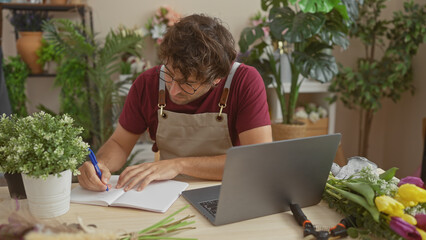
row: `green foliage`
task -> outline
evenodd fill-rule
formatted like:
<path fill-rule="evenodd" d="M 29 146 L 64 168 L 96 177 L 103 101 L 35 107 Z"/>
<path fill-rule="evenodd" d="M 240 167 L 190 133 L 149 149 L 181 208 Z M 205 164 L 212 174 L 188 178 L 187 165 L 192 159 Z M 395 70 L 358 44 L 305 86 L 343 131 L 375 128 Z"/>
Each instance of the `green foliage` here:
<path fill-rule="evenodd" d="M 360 109 L 364 119 L 359 127 L 363 130 L 359 144 L 360 148 L 359 155 L 363 156 L 367 155 L 369 133 L 373 116 L 381 108 L 383 100 L 388 98 L 395 102 L 399 101 L 403 93 L 408 92 L 414 93 L 412 69 L 412 58 L 417 52 L 419 45 L 426 41 L 426 5 L 415 4 L 411 0 L 404 3 L 404 11 L 394 12 L 392 19 L 386 20 L 380 15 L 385 8 L 386 0 L 365 0 L 360 9 L 360 17 L 350 30 L 351 37 L 360 39 L 364 45 L 365 56 L 358 59 L 356 67 L 352 68 L 340 66 L 340 71 L 330 86 L 330 91 L 338 93 L 338 97 L 334 98 L 333 101 L 340 99 L 346 107 L 353 109 Z M 383 56 L 375 55 L 377 47 L 384 50 Z"/>
<path fill-rule="evenodd" d="M 120 74 L 131 74 L 131 63 L 130 63 L 126 61 L 121 61 L 120 64 Z"/>
<path fill-rule="evenodd" d="M 79 174 L 78 168 L 81 163 L 85 161 L 88 151 L 89 145 L 84 142 L 81 137 L 82 128 L 73 127 L 73 119 L 67 115 L 59 116 L 52 116 L 43 112 L 39 112 L 27 117 L 23 118 L 13 115 L 10 117 L 3 115 L 0 120 L 0 141 L 2 144 L 0 148 L 1 163 L 0 167 L 2 171 L 23 173 L 35 177 L 47 178 L 48 174 L 57 174 L 65 170 L 71 170 L 74 175 Z"/>
<path fill-rule="evenodd" d="M 266 84 L 275 83 L 275 87 L 280 103 L 283 116 L 283 123 L 292 123 L 294 110 L 297 102 L 301 81 L 298 80 L 299 74 L 306 78 L 310 78 L 323 82 L 328 82 L 337 74 L 338 68 L 334 58 L 328 50 L 336 45 L 346 48 L 348 44 L 347 36 L 349 23 L 356 13 L 351 0 L 320 0 L 310 1 L 304 0 L 300 1 L 292 0 L 261 0 L 262 9 L 268 12 L 268 21 L 264 21 L 259 25 L 247 28 L 242 31 L 239 42 L 240 49 L 245 55 L 244 62 L 257 68 L 264 79 Z M 284 91 L 281 79 L 280 59 L 279 55 L 284 53 L 289 58 L 292 78 L 288 102 L 284 96 Z M 264 29 L 270 29 L 271 44 L 258 41 L 266 38 Z M 266 58 L 261 56 L 267 54 Z"/>
<path fill-rule="evenodd" d="M 55 86 L 61 86 L 60 101 L 60 112 L 68 114 L 74 118 L 78 126 L 82 126 L 84 129 L 83 135 L 84 139 L 90 139 L 90 129 L 92 129 L 92 125 L 90 117 L 90 110 L 88 98 L 88 93 L 86 89 L 86 83 L 87 63 L 72 58 L 62 60 L 57 69 L 57 74 L 55 80 Z"/>
<path fill-rule="evenodd" d="M 30 72 L 29 68 L 23 61 L 19 55 L 14 57 L 9 57 L 8 60 L 4 60 L 4 64 L 3 67 L 6 85 L 7 86 L 8 94 L 12 109 L 12 112 L 17 115 L 22 117 L 28 115 L 26 107 L 27 98 L 26 93 L 26 80 Z"/>
<path fill-rule="evenodd" d="M 64 56 L 64 62 L 60 64 L 60 68 L 57 79 L 59 85 L 68 85 L 72 90 L 68 89 L 66 93 L 63 93 L 63 99 L 67 99 L 68 103 L 64 101 L 61 105 L 64 111 L 76 111 L 71 113 L 78 115 L 79 122 L 86 126 L 90 126 L 90 134 L 92 138 L 93 147 L 96 151 L 109 137 L 112 133 L 113 129 L 113 122 L 116 121 L 113 109 L 117 106 L 121 106 L 123 100 L 118 94 L 118 90 L 119 84 L 114 81 L 111 77 L 120 71 L 120 65 L 118 62 L 122 54 L 128 53 L 139 57 L 142 46 L 142 36 L 138 34 L 133 30 L 125 29 L 121 29 L 118 32 L 110 31 L 103 41 L 96 40 L 92 33 L 82 26 L 65 19 L 55 19 L 44 24 L 43 28 L 46 33 L 46 39 L 48 43 L 54 46 L 55 50 Z M 77 73 L 74 68 L 81 69 Z"/>
<path fill-rule="evenodd" d="M 62 55 L 56 51 L 55 47 L 52 45 L 48 44 L 48 43 L 46 40 L 42 39 L 42 46 L 36 52 L 36 53 L 39 58 L 37 61 L 37 63 L 43 66 L 45 65 L 45 63 L 52 61 L 56 62 L 60 62 Z"/>

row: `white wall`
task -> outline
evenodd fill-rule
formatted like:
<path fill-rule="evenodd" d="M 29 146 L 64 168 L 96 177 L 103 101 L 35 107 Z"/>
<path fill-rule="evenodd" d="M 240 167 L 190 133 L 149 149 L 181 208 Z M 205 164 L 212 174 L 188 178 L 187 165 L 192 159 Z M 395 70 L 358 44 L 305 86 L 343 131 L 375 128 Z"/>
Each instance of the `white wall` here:
<path fill-rule="evenodd" d="M 385 101 L 382 109 L 377 113 L 373 122 L 373 128 L 371 133 L 370 158 L 384 168 L 395 166 L 401 168 L 397 176 L 404 176 L 413 173 L 420 162 L 422 152 L 421 131 L 421 119 L 426 116 L 426 71 L 425 66 L 426 46 L 423 44 L 414 60 L 414 83 L 418 89 L 415 96 L 405 95 L 397 105 L 389 101 Z M 260 9 L 260 0 L 178 0 L 124 0 L 120 1 L 114 0 L 88 0 L 88 4 L 92 6 L 95 32 L 99 33 L 99 37 L 104 37 L 109 30 L 121 24 L 142 27 L 160 5 L 168 5 L 183 15 L 188 15 L 194 13 L 202 13 L 222 19 L 228 26 L 234 37 L 238 41 L 241 30 L 249 24 L 248 18 Z M 336 132 L 341 132 L 343 136 L 343 148 L 346 158 L 355 155 L 357 151 L 358 121 L 358 115 L 356 111 L 346 109 L 342 104 L 338 102 L 337 112 Z M 33 78 L 28 80 L 28 94 L 31 99 L 30 112 L 35 111 L 35 106 L 39 103 L 46 104 L 58 110 L 57 96 L 59 91 L 53 87 L 53 79 L 41 79 Z M 334 50 L 337 60 L 347 65 L 354 65 L 357 57 L 364 52 L 359 42 L 351 41 L 350 49 L 342 53 L 339 49 Z M 11 26 L 6 19 L 7 11 L 3 12 L 3 50 L 6 56 L 16 54 L 14 37 Z M 402 8 L 402 0 L 391 0 L 385 16 L 391 16 L 392 11 Z M 147 42 L 144 54 L 149 59 L 155 59 L 155 52 L 153 42 Z M 59 14 L 59 16 L 74 17 L 70 14 Z M 424 0 L 416 0 L 416 2 L 424 4 Z"/>

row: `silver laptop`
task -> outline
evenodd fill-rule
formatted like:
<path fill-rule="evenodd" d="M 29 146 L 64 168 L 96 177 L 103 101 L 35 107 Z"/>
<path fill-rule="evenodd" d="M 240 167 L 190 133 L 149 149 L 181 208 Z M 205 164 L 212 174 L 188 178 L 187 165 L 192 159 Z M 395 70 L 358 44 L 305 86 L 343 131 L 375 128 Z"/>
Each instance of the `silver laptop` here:
<path fill-rule="evenodd" d="M 228 151 L 221 185 L 184 191 L 181 195 L 188 201 L 214 225 L 221 225 L 259 217 L 282 212 L 289 210 L 289 203 L 296 203 L 303 207 L 314 205 L 320 201 L 331 166 L 335 157 L 341 134 L 326 135 L 251 145 L 232 147 Z"/>

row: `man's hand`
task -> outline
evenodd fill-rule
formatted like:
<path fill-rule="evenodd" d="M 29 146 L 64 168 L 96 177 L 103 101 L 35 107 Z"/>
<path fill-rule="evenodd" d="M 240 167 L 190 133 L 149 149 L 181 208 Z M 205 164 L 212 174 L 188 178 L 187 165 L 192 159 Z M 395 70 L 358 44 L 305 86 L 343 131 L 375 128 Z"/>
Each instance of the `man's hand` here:
<path fill-rule="evenodd" d="M 172 160 L 166 160 L 154 162 L 144 163 L 127 167 L 120 175 L 117 186 L 115 187 L 120 188 L 126 186 L 124 190 L 127 191 L 131 189 L 138 184 L 137 191 L 140 191 L 144 188 L 151 182 L 155 180 L 166 180 L 171 179 L 177 176 L 181 172 L 181 168 L 178 163 L 179 161 L 176 159 Z"/>
<path fill-rule="evenodd" d="M 93 191 L 106 191 L 107 187 L 107 184 L 110 178 L 111 174 L 109 170 L 104 164 L 100 163 L 98 163 L 98 165 L 102 173 L 102 182 L 97 175 L 93 165 L 90 161 L 86 161 L 79 169 L 81 173 L 78 177 L 79 182 L 82 187 Z M 108 185 L 108 188 L 111 188 L 111 185 Z"/>

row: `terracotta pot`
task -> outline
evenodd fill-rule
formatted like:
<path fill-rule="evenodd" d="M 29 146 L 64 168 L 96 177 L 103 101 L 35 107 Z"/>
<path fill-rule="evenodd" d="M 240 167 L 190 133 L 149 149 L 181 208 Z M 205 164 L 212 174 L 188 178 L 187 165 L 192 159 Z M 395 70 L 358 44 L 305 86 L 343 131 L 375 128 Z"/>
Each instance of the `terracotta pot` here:
<path fill-rule="evenodd" d="M 15 173 L 11 174 L 9 173 L 5 173 L 4 176 L 8 185 L 9 192 L 12 199 L 26 199 L 26 194 L 23 182 L 22 177 L 20 173 Z"/>
<path fill-rule="evenodd" d="M 20 37 L 17 41 L 17 49 L 18 53 L 22 58 L 24 62 L 28 65 L 31 70 L 31 73 L 35 74 L 39 74 L 43 72 L 43 66 L 37 63 L 37 61 L 39 58 L 36 53 L 36 52 L 42 45 L 42 32 L 20 32 Z"/>
<path fill-rule="evenodd" d="M 275 141 L 299 138 L 305 137 L 306 133 L 306 125 L 304 124 L 286 124 L 276 123 L 271 125 L 272 129 L 272 134 L 274 142 Z"/>

